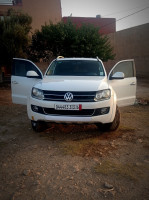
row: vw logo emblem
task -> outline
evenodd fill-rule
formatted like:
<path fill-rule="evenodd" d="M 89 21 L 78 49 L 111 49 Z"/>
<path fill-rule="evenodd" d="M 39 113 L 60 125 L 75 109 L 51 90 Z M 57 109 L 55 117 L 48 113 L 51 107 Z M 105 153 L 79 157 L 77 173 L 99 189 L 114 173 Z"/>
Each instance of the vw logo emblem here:
<path fill-rule="evenodd" d="M 69 92 L 68 92 L 64 95 L 64 99 L 67 101 L 72 101 L 73 99 L 73 94 Z"/>

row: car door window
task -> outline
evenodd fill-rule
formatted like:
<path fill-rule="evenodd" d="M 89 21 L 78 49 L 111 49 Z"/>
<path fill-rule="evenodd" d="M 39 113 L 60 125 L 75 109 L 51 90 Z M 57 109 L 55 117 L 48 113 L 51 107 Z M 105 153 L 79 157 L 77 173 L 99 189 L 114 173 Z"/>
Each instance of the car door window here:
<path fill-rule="evenodd" d="M 123 62 L 119 62 L 112 71 L 110 75 L 110 78 L 113 77 L 111 76 L 117 72 L 123 72 L 125 76 L 125 78 L 134 77 L 135 77 L 135 74 L 134 65 L 133 61 L 127 61 Z"/>
<path fill-rule="evenodd" d="M 14 58 L 13 62 L 12 71 L 12 75 L 17 76 L 26 77 L 27 72 L 30 71 L 34 71 L 39 75 L 38 79 L 39 77 L 41 80 L 42 76 L 40 72 L 33 63 L 27 60 L 15 60 Z"/>

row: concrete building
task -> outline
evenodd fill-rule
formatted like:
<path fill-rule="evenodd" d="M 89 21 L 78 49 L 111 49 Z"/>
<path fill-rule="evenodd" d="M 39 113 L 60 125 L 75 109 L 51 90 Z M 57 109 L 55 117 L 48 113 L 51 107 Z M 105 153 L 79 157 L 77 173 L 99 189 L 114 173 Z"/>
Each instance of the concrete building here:
<path fill-rule="evenodd" d="M 123 30 L 108 35 L 109 38 L 112 46 L 114 47 L 114 52 L 116 55 L 115 60 L 111 61 L 108 61 L 105 65 L 107 69 L 107 71 L 109 71 L 115 63 L 121 60 L 130 59 L 134 59 L 135 61 L 137 77 L 144 78 L 149 78 L 149 23 Z"/>
<path fill-rule="evenodd" d="M 1 16 L 5 15 L 8 9 L 11 8 L 15 9 L 16 10 L 21 10 L 25 13 L 28 13 L 32 18 L 32 27 L 33 31 L 36 29 L 40 29 L 42 24 L 43 26 L 45 23 L 49 23 L 49 21 L 56 23 L 60 21 L 61 21 L 62 17 L 61 6 L 61 1 L 59 0 L 43 0 L 45 1 L 39 0 L 0 0 L 0 16 Z"/>
<path fill-rule="evenodd" d="M 95 18 L 87 17 L 63 17 L 63 19 L 62 19 L 64 22 L 65 23 L 70 20 L 70 21 L 78 27 L 82 26 L 82 24 L 88 24 L 86 25 L 91 24 L 95 26 L 95 27 L 99 27 L 100 29 L 100 31 L 98 31 L 102 34 L 106 34 L 115 33 L 116 31 L 116 19 L 114 18 L 101 18 L 100 14 L 99 16 L 98 14 Z"/>

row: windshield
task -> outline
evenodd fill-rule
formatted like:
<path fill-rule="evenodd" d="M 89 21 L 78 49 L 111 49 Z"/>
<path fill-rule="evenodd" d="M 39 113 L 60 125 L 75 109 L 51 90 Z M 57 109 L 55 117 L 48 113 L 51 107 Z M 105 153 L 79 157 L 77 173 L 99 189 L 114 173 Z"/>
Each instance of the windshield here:
<path fill-rule="evenodd" d="M 86 60 L 55 60 L 50 66 L 46 74 L 48 76 L 54 75 L 55 76 L 105 76 L 104 70 L 102 65 L 100 61 Z"/>

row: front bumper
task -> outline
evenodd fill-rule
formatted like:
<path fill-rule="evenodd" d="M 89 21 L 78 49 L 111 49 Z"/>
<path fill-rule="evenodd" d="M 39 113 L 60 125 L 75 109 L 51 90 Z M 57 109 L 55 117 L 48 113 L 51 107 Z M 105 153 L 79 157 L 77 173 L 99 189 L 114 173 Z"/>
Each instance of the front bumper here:
<path fill-rule="evenodd" d="M 27 108 L 28 116 L 30 120 L 39 121 L 51 122 L 62 123 L 79 123 L 77 124 L 86 123 L 109 123 L 113 121 L 114 119 L 116 107 L 116 101 L 113 95 L 112 97 L 108 100 L 96 102 L 82 102 L 76 103 L 72 102 L 64 102 L 50 101 L 40 100 L 32 98 L 33 97 L 28 98 Z M 69 105 L 77 104 L 81 104 L 82 110 L 80 111 L 59 111 L 55 110 L 55 104 L 67 105 L 69 103 Z M 104 108 L 107 108 L 107 112 L 104 112 L 107 114 L 105 114 L 100 111 Z M 32 106 L 36 106 L 39 110 L 34 110 Z"/>

